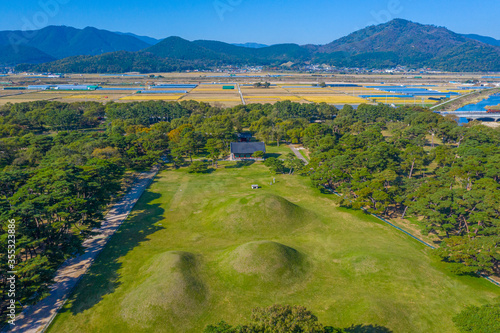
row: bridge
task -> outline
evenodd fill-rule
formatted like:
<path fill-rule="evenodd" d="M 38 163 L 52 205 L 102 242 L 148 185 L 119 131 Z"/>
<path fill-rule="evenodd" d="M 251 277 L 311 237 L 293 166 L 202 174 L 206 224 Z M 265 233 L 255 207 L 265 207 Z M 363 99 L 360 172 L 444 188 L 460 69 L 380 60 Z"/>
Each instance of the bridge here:
<path fill-rule="evenodd" d="M 465 118 L 469 120 L 476 120 L 481 119 L 485 121 L 487 121 L 487 119 L 494 119 L 492 120 L 496 122 L 500 119 L 500 113 L 488 113 L 485 111 L 451 111 L 441 112 L 435 111 L 435 112 L 444 116 L 449 115 L 451 115 L 462 118 Z"/>

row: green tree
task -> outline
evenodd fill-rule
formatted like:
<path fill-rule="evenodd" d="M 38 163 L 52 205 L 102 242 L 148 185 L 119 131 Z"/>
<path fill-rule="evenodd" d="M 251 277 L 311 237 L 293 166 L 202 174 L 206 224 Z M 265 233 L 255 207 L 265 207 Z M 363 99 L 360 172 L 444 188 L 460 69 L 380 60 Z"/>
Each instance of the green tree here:
<path fill-rule="evenodd" d="M 423 166 L 425 162 L 426 153 L 422 147 L 413 145 L 409 145 L 403 153 L 402 158 L 403 160 L 401 164 L 402 168 L 407 172 L 409 179 L 411 179 L 416 168 L 417 170 Z"/>
<path fill-rule="evenodd" d="M 284 162 L 284 164 L 289 170 L 289 174 L 293 174 L 295 171 L 299 171 L 304 167 L 305 163 L 303 160 L 297 158 L 295 154 L 293 153 L 288 153 Z"/>
<path fill-rule="evenodd" d="M 221 157 L 224 152 L 224 144 L 223 140 L 216 138 L 211 138 L 206 141 L 208 142 L 207 143 L 206 148 L 209 154 L 209 157 L 212 161 L 212 167 L 217 165 L 217 160 Z"/>
<path fill-rule="evenodd" d="M 265 155 L 266 154 L 262 151 L 257 151 L 253 153 L 252 156 L 253 157 L 257 159 L 262 159 Z"/>
<path fill-rule="evenodd" d="M 204 333 L 327 333 L 342 332 L 344 331 L 330 327 L 325 327 L 320 323 L 315 315 L 304 307 L 300 306 L 280 305 L 275 305 L 265 308 L 257 308 L 253 310 L 252 315 L 251 322 L 245 325 L 234 327 L 223 321 L 215 325 L 209 325 L 205 328 Z"/>
<path fill-rule="evenodd" d="M 282 173 L 284 173 L 285 169 L 285 167 L 283 161 L 273 157 L 266 159 L 266 161 L 264 163 L 265 166 L 269 167 L 270 171 L 275 174 Z"/>
<path fill-rule="evenodd" d="M 495 333 L 500 332 L 500 301 L 494 304 L 484 305 L 480 307 L 473 306 L 469 306 L 459 314 L 452 319 L 461 333 Z"/>
<path fill-rule="evenodd" d="M 275 305 L 265 308 L 255 308 L 252 314 L 252 326 L 256 332 L 284 332 L 300 332 L 317 333 L 324 332 L 324 326 L 318 322 L 318 318 L 311 312 L 304 307 L 300 306 L 280 305 Z"/>
<path fill-rule="evenodd" d="M 193 161 L 188 168 L 188 172 L 191 173 L 207 173 L 208 171 L 207 164 L 201 161 Z"/>

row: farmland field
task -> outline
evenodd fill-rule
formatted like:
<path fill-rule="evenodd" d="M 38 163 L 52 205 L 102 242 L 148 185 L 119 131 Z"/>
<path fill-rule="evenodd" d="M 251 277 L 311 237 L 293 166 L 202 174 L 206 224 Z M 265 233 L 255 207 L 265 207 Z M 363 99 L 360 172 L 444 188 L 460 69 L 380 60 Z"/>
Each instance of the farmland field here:
<path fill-rule="evenodd" d="M 160 100 L 175 101 L 181 98 L 184 95 L 178 95 L 172 94 L 166 95 L 156 94 L 152 95 L 142 94 L 138 94 L 136 95 L 123 97 L 119 100 L 126 101 L 139 101 L 156 100 Z"/>
<path fill-rule="evenodd" d="M 303 98 L 308 101 L 316 103 L 320 103 L 324 102 L 330 104 L 355 104 L 370 103 L 365 99 L 354 96 L 344 95 L 333 95 L 329 96 L 321 95 L 304 95 Z"/>
<path fill-rule="evenodd" d="M 307 178 L 293 175 L 272 176 L 262 163 L 247 165 L 224 161 L 212 174 L 195 175 L 187 173 L 185 169 L 163 171 L 138 203 L 132 214 L 110 241 L 58 315 L 48 332 L 201 332 L 206 325 L 224 320 L 235 324 L 247 321 L 252 308 L 276 303 L 304 305 L 318 315 L 320 321 L 328 325 L 347 327 L 354 325 L 379 325 L 395 332 L 457 332 L 451 319 L 467 305 L 482 305 L 500 296 L 499 288 L 482 279 L 450 274 L 440 261 L 432 256 L 428 248 L 376 219 L 361 213 L 339 208 L 336 197 L 312 188 Z M 286 146 L 272 146 L 267 151 L 275 156 L 291 152 Z M 251 184 L 260 184 L 260 190 L 250 190 Z M 274 176 L 277 184 L 269 185 Z"/>
<path fill-rule="evenodd" d="M 407 86 L 410 90 L 414 88 L 435 90 L 441 93 L 453 93 L 466 94 L 474 90 L 466 86 L 449 83 L 450 79 L 465 80 L 463 76 L 456 77 L 452 75 L 432 76 L 420 79 L 391 75 L 336 75 L 334 79 L 326 75 L 320 77 L 296 73 L 281 75 L 274 73 L 262 74 L 260 79 L 243 74 L 239 75 L 215 76 L 211 73 L 161 73 L 161 80 L 153 79 L 145 75 L 105 75 L 81 74 L 67 75 L 67 84 L 99 84 L 105 89 L 85 92 L 45 91 L 41 92 L 31 91 L 0 90 L 0 104 L 45 100 L 65 102 L 90 101 L 98 101 L 106 103 L 111 101 L 124 103 L 154 100 L 175 101 L 193 100 L 228 107 L 232 107 L 242 103 L 237 87 L 239 84 L 245 103 L 274 103 L 286 100 L 302 103 L 327 103 L 339 106 L 346 104 L 358 105 L 364 103 L 373 104 L 377 103 L 400 104 L 422 104 L 422 97 L 416 96 L 414 101 L 402 93 L 389 93 L 383 89 L 393 86 Z M 26 83 L 27 78 L 21 75 L 8 76 L 11 81 L 6 87 L 26 86 L 35 82 Z M 254 88 L 253 83 L 268 81 L 272 84 L 269 88 Z M 425 95 L 424 105 L 434 105 L 438 101 L 429 99 L 433 95 Z M 61 79 L 46 79 L 37 79 L 36 84 L 42 83 L 49 84 Z M 322 88 L 317 85 L 322 81 L 335 85 Z M 143 95 L 136 92 L 149 90 L 151 94 Z M 226 85 L 234 86 L 236 89 L 222 89 Z M 472 73 L 466 77 L 470 79 L 477 78 Z M 385 95 L 398 96 L 386 100 Z M 178 93 L 179 89 L 187 93 Z M 434 97 L 442 97 L 442 94 Z"/>

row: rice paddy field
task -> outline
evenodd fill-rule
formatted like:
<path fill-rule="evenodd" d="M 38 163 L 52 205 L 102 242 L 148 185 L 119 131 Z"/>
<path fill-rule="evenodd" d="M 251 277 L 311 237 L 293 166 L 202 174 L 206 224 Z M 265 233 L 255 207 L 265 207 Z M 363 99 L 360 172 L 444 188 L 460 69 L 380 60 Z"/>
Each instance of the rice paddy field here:
<path fill-rule="evenodd" d="M 474 91 L 472 87 L 451 82 L 482 78 L 476 75 L 451 74 L 434 75 L 417 79 L 412 77 L 401 75 L 327 75 L 315 75 L 295 73 L 272 73 L 231 75 L 210 73 L 196 73 L 159 73 L 155 76 L 162 78 L 152 78 L 148 75 L 132 74 L 103 75 L 91 74 L 78 74 L 68 75 L 63 79 L 57 79 L 35 76 L 12 75 L 5 78 L 4 85 L 0 85 L 0 104 L 45 100 L 66 102 L 89 101 L 99 101 L 105 103 L 112 101 L 121 103 L 154 100 L 175 101 L 192 100 L 230 107 L 241 104 L 243 98 L 246 103 L 273 103 L 286 100 L 302 103 L 327 103 L 339 106 L 346 104 L 358 105 L 364 103 L 383 103 L 399 105 L 416 104 L 428 106 L 438 103 L 437 99 L 467 94 Z M 4 87 L 9 87 L 58 83 L 69 84 L 88 84 L 99 85 L 103 88 L 95 91 L 29 91 L 1 90 Z M 273 85 L 266 89 L 253 87 L 253 83 L 268 81 Z M 410 95 L 410 92 L 426 90 L 425 96 Z M 316 86 L 320 81 L 330 84 L 323 88 Z M 234 90 L 223 90 L 226 85 L 236 86 Z M 388 92 L 390 88 L 398 89 L 397 92 Z M 238 89 L 238 84 L 241 90 L 241 97 Z"/>
<path fill-rule="evenodd" d="M 10 90 L 9 93 L 4 95 L 0 95 L 0 105 L 3 105 L 9 103 L 15 104 L 16 103 L 28 102 L 48 100 L 52 101 L 53 100 L 61 100 L 65 99 L 68 95 L 68 93 L 56 92 L 52 93 L 32 92 L 33 91 L 19 93 L 19 92 L 13 94 Z"/>
<path fill-rule="evenodd" d="M 377 325 L 386 329 L 379 332 L 457 332 L 451 318 L 468 305 L 483 305 L 500 296 L 500 289 L 485 280 L 468 276 L 457 276 L 449 272 L 444 264 L 434 257 L 428 248 L 378 220 L 365 214 L 340 208 L 336 197 L 313 188 L 307 178 L 293 175 L 271 175 L 266 167 L 260 163 L 249 164 L 223 161 L 220 167 L 212 173 L 199 175 L 190 174 L 184 169 L 162 171 L 140 200 L 129 218 L 114 236 L 83 278 L 50 327 L 48 332 L 201 332 L 205 326 L 223 320 L 235 324 L 247 322 L 253 308 L 277 303 L 302 305 L 313 311 L 322 323 L 339 327 L 355 325 Z M 269 148 L 269 153 L 276 157 L 291 152 L 286 146 Z M 251 190 L 251 184 L 260 184 L 259 190 Z M 276 183 L 270 186 L 274 176 Z"/>
<path fill-rule="evenodd" d="M 168 95 L 156 94 L 152 95 L 144 94 L 136 94 L 138 95 L 127 96 L 120 98 L 120 101 L 140 101 L 157 100 L 176 101 L 180 99 L 183 95 L 170 94 Z"/>
<path fill-rule="evenodd" d="M 359 97 L 346 95 L 307 95 L 302 97 L 308 101 L 314 103 L 320 103 L 324 102 L 325 103 L 338 105 L 345 104 L 354 104 L 371 103 L 365 99 Z"/>

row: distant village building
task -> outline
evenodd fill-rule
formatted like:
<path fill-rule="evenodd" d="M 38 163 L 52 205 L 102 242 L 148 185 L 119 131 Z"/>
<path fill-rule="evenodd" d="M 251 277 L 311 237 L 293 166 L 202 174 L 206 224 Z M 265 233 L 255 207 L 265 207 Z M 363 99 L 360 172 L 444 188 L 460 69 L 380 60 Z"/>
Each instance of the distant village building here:
<path fill-rule="evenodd" d="M 94 91 L 99 88 L 99 86 L 93 85 L 29 85 L 27 90 L 58 90 L 73 91 L 77 90 L 78 91 Z"/>
<path fill-rule="evenodd" d="M 263 158 L 255 158 L 251 156 L 258 151 L 266 152 L 265 142 L 234 142 L 230 144 L 230 150 L 231 154 L 229 159 L 234 161 L 243 160 L 263 160 Z"/>

